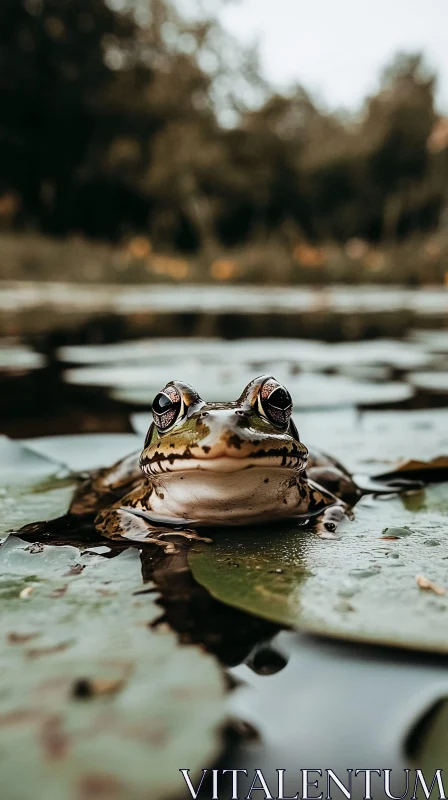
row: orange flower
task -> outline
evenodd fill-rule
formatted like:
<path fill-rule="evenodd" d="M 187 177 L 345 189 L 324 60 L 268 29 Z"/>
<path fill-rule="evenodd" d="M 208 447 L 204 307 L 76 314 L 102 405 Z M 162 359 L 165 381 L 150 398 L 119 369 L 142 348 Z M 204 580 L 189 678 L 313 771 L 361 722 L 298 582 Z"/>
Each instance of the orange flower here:
<path fill-rule="evenodd" d="M 128 247 L 129 254 L 134 258 L 138 260 L 142 260 L 148 257 L 151 252 L 152 248 L 151 243 L 148 238 L 141 236 L 137 236 L 130 240 Z"/>
<path fill-rule="evenodd" d="M 237 264 L 234 260 L 228 259 L 218 259 L 211 264 L 210 271 L 213 278 L 219 281 L 226 281 L 234 278 L 237 270 Z"/>
<path fill-rule="evenodd" d="M 160 275 L 167 275 L 177 280 L 181 280 L 186 278 L 188 274 L 189 268 L 188 262 L 184 260 L 162 255 L 153 254 L 147 266 L 148 271 Z"/>
<path fill-rule="evenodd" d="M 308 267 L 319 268 L 324 265 L 324 258 L 321 250 L 306 243 L 298 243 L 293 250 L 293 257 L 298 264 Z"/>

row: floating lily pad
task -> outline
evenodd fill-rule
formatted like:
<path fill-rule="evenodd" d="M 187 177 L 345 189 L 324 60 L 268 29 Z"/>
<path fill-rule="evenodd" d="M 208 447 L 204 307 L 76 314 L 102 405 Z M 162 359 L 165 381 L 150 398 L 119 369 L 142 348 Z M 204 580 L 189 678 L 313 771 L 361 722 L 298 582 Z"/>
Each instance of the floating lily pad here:
<path fill-rule="evenodd" d="M 129 549 L 111 560 L 70 547 L 30 546 L 11 536 L 0 550 L 0 593 L 2 597 L 1 652 L 2 691 L 0 698 L 0 778 L 4 795 L 22 800 L 35 796 L 56 800 L 71 800 L 75 797 L 114 797 L 125 800 L 143 797 L 164 798 L 182 791 L 178 769 L 180 764 L 188 765 L 196 776 L 216 756 L 219 748 L 218 730 L 225 716 L 222 676 L 216 662 L 197 647 L 181 647 L 172 633 L 151 628 L 161 611 L 151 595 L 134 593 L 142 588 L 138 551 Z"/>
<path fill-rule="evenodd" d="M 416 576 L 422 575 L 439 587 L 448 588 L 448 561 L 440 555 L 448 550 L 448 484 L 440 484 L 404 501 L 397 497 L 385 500 L 366 498 L 355 509 L 355 521 L 344 523 L 340 539 L 333 541 L 321 540 L 305 529 L 273 526 L 213 533 L 214 545 L 203 548 L 195 546 L 188 556 L 195 579 L 220 600 L 271 620 L 323 635 L 432 651 L 448 652 L 448 600 L 431 592 L 423 592 L 416 583 Z M 382 539 L 383 529 L 406 528 L 413 533 L 387 542 Z M 440 542 L 440 547 L 428 546 L 428 540 Z"/>
<path fill-rule="evenodd" d="M 141 438 L 131 434 L 77 434 L 35 438 L 21 441 L 24 446 L 44 457 L 57 461 L 75 472 L 100 468 L 111 465 L 116 461 L 139 449 L 142 443 Z"/>
<path fill-rule="evenodd" d="M 70 476 L 66 468 L 56 461 L 47 458 L 5 437 L 0 437 L 0 535 L 13 530 L 17 530 L 24 525 L 35 521 L 55 518 L 66 512 L 75 486 L 74 480 Z"/>
<path fill-rule="evenodd" d="M 149 364 L 163 363 L 167 359 L 178 358 L 203 358 L 210 354 L 212 357 L 216 355 L 217 347 L 221 347 L 224 342 L 218 339 L 197 337 L 191 338 L 158 338 L 134 340 L 112 344 L 94 345 L 93 344 L 61 347 L 57 352 L 58 359 L 67 363 L 83 365 L 102 364 L 111 364 L 137 362 Z"/>
<path fill-rule="evenodd" d="M 256 369 L 248 369 L 238 374 L 228 368 L 203 371 L 200 367 L 195 374 L 184 367 L 183 378 L 194 387 L 205 400 L 217 400 L 228 401 L 237 399 L 245 385 L 258 374 L 274 374 L 277 379 L 286 384 L 292 396 L 295 408 L 305 410 L 319 408 L 348 408 L 352 406 L 369 407 L 401 403 L 410 399 L 414 393 L 412 386 L 400 381 L 378 383 L 371 381 L 361 381 L 340 375 L 326 375 L 306 373 L 295 376 L 285 374 L 278 363 L 261 365 Z M 111 387 L 116 383 L 110 394 L 114 399 L 132 405 L 150 407 L 153 396 L 180 371 L 167 368 L 160 370 L 160 374 L 144 377 L 143 371 L 133 372 L 123 367 L 108 375 L 105 384 Z M 102 375 L 94 375 L 94 369 L 87 368 L 82 370 L 72 370 L 68 377 L 75 382 L 102 381 Z M 218 392 L 211 392 L 210 385 L 220 387 Z M 132 385 L 132 381 L 138 382 L 145 385 Z M 91 375 L 87 376 L 80 374 L 88 371 Z"/>
<path fill-rule="evenodd" d="M 13 373 L 24 373 L 33 370 L 42 368 L 45 364 L 45 360 L 44 356 L 21 344 L 16 341 L 0 340 L 0 372 Z"/>
<path fill-rule="evenodd" d="M 426 371 L 424 372 L 416 372 L 408 376 L 408 380 L 410 384 L 419 389 L 437 394 L 448 394 L 448 371 Z"/>
<path fill-rule="evenodd" d="M 435 353 L 441 353 L 443 354 L 448 353 L 448 330 L 428 330 L 421 329 L 411 331 L 411 338 L 416 342 L 423 345 L 429 351 Z"/>

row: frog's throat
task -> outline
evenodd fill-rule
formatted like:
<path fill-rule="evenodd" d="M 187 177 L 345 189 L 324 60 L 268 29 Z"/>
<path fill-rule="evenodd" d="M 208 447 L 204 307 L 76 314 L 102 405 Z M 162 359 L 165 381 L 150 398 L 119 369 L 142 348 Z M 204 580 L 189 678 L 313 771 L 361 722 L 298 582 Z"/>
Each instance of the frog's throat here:
<path fill-rule="evenodd" d="M 297 473 L 303 471 L 306 466 L 306 459 L 291 453 L 284 452 L 276 454 L 261 454 L 257 453 L 245 457 L 237 456 L 222 456 L 214 458 L 184 458 L 180 455 L 170 454 L 165 458 L 146 460 L 141 461 L 141 469 L 145 474 L 154 478 L 171 473 L 180 474 L 198 471 L 214 473 L 234 473 L 254 469 L 273 470 L 277 469 L 290 470 Z"/>
<path fill-rule="evenodd" d="M 154 521 L 160 519 L 174 525 L 184 524 L 188 526 L 227 525 L 243 525 L 284 518 L 305 512 L 309 506 L 307 486 L 291 468 L 260 467 L 228 472 L 191 469 L 187 472 L 164 473 L 150 479 L 152 489 L 143 507 L 139 505 L 138 512 Z"/>

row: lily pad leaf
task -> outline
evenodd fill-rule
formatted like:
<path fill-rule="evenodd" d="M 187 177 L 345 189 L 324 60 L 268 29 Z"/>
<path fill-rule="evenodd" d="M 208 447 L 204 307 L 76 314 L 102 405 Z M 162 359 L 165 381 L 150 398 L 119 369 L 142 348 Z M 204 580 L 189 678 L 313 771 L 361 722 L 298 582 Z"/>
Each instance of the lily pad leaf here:
<path fill-rule="evenodd" d="M 355 507 L 355 521 L 343 523 L 340 539 L 332 541 L 319 539 L 307 528 L 268 526 L 251 529 L 234 529 L 213 533 L 214 545 L 195 545 L 188 555 L 194 578 L 219 600 L 265 618 L 302 630 L 337 638 L 448 653 L 448 602 L 446 597 L 420 590 L 416 578 L 421 575 L 438 587 L 448 590 L 448 559 L 442 556 L 448 551 L 448 483 L 431 486 L 415 494 L 385 499 L 366 497 Z M 385 530 L 407 530 L 408 536 L 384 535 Z"/>
<path fill-rule="evenodd" d="M 216 756 L 219 748 L 219 729 L 225 716 L 224 691 L 220 669 L 212 657 L 195 647 L 180 646 L 173 633 L 152 627 L 160 612 L 152 594 L 135 594 L 142 586 L 138 550 L 129 549 L 112 559 L 93 553 L 81 553 L 76 547 L 31 546 L 11 536 L 0 550 L 0 591 L 3 601 L 0 627 L 2 690 L 0 698 L 0 779 L 5 796 L 26 800 L 34 796 L 55 800 L 71 800 L 75 797 L 112 797 L 122 800 L 150 797 L 156 800 L 178 794 L 182 789 L 177 765 L 188 764 L 193 775 L 200 776 L 202 767 Z"/>
<path fill-rule="evenodd" d="M 78 472 L 106 467 L 113 464 L 120 459 L 141 448 L 143 443 L 141 437 L 130 434 L 89 434 L 50 436 L 24 440 L 22 444 L 42 456 L 59 462 L 67 467 L 70 471 Z"/>
<path fill-rule="evenodd" d="M 41 455 L 6 437 L 0 437 L 0 536 L 10 531 L 15 531 L 24 525 L 35 521 L 55 518 L 66 512 L 72 496 L 75 484 L 67 469 L 57 461 Z"/>

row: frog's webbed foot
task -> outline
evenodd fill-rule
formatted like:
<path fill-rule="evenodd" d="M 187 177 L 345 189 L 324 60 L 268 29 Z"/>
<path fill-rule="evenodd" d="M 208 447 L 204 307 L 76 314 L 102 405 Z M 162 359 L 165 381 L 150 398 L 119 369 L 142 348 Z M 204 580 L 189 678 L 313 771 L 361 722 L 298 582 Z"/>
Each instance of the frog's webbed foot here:
<path fill-rule="evenodd" d="M 116 540 L 124 539 L 142 544 L 152 544 L 162 547 L 167 554 L 177 552 L 176 543 L 172 541 L 163 541 L 167 537 L 179 537 L 189 539 L 193 539 L 210 543 L 211 539 L 199 536 L 194 530 L 179 528 L 179 530 L 153 524 L 146 518 L 137 513 L 133 513 L 132 509 L 115 506 L 100 513 L 95 520 L 95 525 L 97 529 L 103 536 Z"/>

